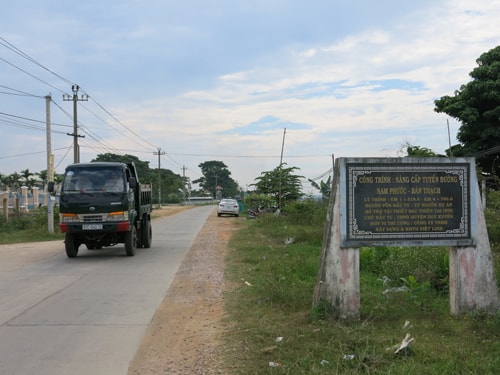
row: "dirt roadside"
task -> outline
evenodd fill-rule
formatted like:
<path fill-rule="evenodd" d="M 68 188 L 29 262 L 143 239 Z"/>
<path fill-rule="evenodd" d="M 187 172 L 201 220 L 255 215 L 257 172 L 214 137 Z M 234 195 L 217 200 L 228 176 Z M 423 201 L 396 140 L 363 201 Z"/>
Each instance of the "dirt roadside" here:
<path fill-rule="evenodd" d="M 241 227 L 240 220 L 230 217 L 217 217 L 215 210 L 199 233 L 175 276 L 171 286 L 155 314 L 152 321 L 134 358 L 129 367 L 128 375 L 159 374 L 177 375 L 182 374 L 220 374 L 225 373 L 220 357 L 221 337 L 225 328 L 222 320 L 224 316 L 223 295 L 225 289 L 224 276 L 224 260 L 227 249 L 227 243 L 232 234 Z M 162 209 L 159 216 L 177 213 L 181 208 Z"/>

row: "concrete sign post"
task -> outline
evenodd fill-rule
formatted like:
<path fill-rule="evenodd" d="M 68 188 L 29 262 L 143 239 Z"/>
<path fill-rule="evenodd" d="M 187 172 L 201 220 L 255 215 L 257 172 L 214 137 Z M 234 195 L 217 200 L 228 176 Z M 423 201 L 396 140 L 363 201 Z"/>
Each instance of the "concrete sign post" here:
<path fill-rule="evenodd" d="M 498 292 L 473 158 L 342 158 L 336 160 L 330 204 L 324 235 L 321 261 L 314 296 L 314 305 L 326 299 L 340 318 L 354 320 L 359 318 L 359 248 L 363 246 L 450 246 L 450 313 L 457 315 L 474 309 L 495 310 L 499 307 Z"/>

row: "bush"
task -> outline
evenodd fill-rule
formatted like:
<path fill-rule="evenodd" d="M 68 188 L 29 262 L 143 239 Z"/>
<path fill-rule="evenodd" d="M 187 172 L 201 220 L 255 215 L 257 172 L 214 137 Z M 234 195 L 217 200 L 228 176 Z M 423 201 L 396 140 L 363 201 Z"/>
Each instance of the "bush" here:
<path fill-rule="evenodd" d="M 294 202 L 289 204 L 286 209 L 286 213 L 289 217 L 289 222 L 296 225 L 307 225 L 312 226 L 319 225 L 322 230 L 325 223 L 327 210 L 327 203 L 322 202 L 313 200 L 307 200 L 305 201 L 300 201 Z"/>
<path fill-rule="evenodd" d="M 58 229 L 58 223 L 59 219 L 58 210 L 54 208 L 54 229 L 55 233 L 48 233 L 48 214 L 47 207 L 42 207 L 26 212 L 20 212 L 6 220 L 2 217 L 0 220 L 0 243 L 12 243 L 51 240 L 61 238 L 61 234 Z"/>
<path fill-rule="evenodd" d="M 449 258 L 448 249 L 444 247 L 423 247 L 395 248 L 382 247 L 380 248 L 365 248 L 361 249 L 360 262 L 360 269 L 382 277 L 384 276 L 398 283 L 402 279 L 406 280 L 411 276 L 418 283 L 428 283 L 435 289 L 440 291 L 447 289 L 448 284 L 449 266 Z"/>
<path fill-rule="evenodd" d="M 485 217 L 489 238 L 493 248 L 500 244 L 500 191 L 495 191 L 489 190 L 487 193 L 487 207 L 485 211 Z"/>

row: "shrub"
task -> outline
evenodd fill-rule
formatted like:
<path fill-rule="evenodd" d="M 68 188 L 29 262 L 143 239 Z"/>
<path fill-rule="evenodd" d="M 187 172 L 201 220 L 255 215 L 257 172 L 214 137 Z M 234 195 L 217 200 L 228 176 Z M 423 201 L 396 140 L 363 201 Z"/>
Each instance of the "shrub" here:
<path fill-rule="evenodd" d="M 367 271 L 373 273 L 379 276 L 385 276 L 397 282 L 402 279 L 407 279 L 411 276 L 417 283 L 427 283 L 437 290 L 445 290 L 448 284 L 449 264 L 449 260 L 448 249 L 444 247 L 433 247 L 383 248 L 365 248 L 361 250 L 360 261 L 360 270 Z"/>
<path fill-rule="evenodd" d="M 490 190 L 487 194 L 487 207 L 485 211 L 485 216 L 490 243 L 494 246 L 498 246 L 500 243 L 500 191 L 494 191 Z"/>
<path fill-rule="evenodd" d="M 2 217 L 0 220 L 0 243 L 11 243 L 57 239 L 61 237 L 61 235 L 58 230 L 58 223 L 59 219 L 58 210 L 54 208 L 54 227 L 55 233 L 48 233 L 48 214 L 47 207 L 42 207 L 26 212 L 20 212 L 6 220 Z"/>
<path fill-rule="evenodd" d="M 289 217 L 288 220 L 291 224 L 300 225 L 306 225 L 313 226 L 318 225 L 323 229 L 326 217 L 327 209 L 328 208 L 327 203 L 322 202 L 313 200 L 307 200 L 305 201 L 299 201 L 291 203 L 287 206 L 286 213 Z"/>

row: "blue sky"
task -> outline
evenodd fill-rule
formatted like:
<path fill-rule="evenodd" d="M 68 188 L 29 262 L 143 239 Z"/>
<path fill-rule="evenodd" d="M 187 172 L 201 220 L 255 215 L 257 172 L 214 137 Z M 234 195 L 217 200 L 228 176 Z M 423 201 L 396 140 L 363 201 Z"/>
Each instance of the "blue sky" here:
<path fill-rule="evenodd" d="M 89 100 L 78 104 L 81 161 L 89 161 L 100 153 L 133 154 L 157 168 L 158 158 L 154 154 L 160 147 L 166 154 L 161 157 L 161 167 L 182 174 L 182 167 L 192 180 L 200 177 L 199 163 L 210 160 L 223 160 L 240 186 L 250 185 L 262 173 L 279 165 L 283 136 L 284 144 L 283 161 L 307 178 L 316 179 L 332 167 L 332 157 L 380 157 L 400 156 L 403 144 L 419 145 L 443 154 L 448 145 L 447 119 L 450 125 L 451 142 L 456 143 L 457 122 L 433 111 L 435 99 L 451 94 L 470 79 L 468 75 L 480 54 L 499 45 L 500 0 L 453 0 L 406 2 L 397 0 L 361 1 L 236 0 L 198 1 L 124 0 L 110 4 L 101 0 L 79 2 L 4 0 L 0 17 L 0 173 L 8 174 L 26 169 L 35 172 L 46 169 L 45 96 L 51 94 L 52 145 L 57 173 L 73 161 L 72 138 L 72 103 L 63 100 L 63 93 L 70 94 L 72 83 L 80 85 L 80 94 L 89 94 Z"/>

